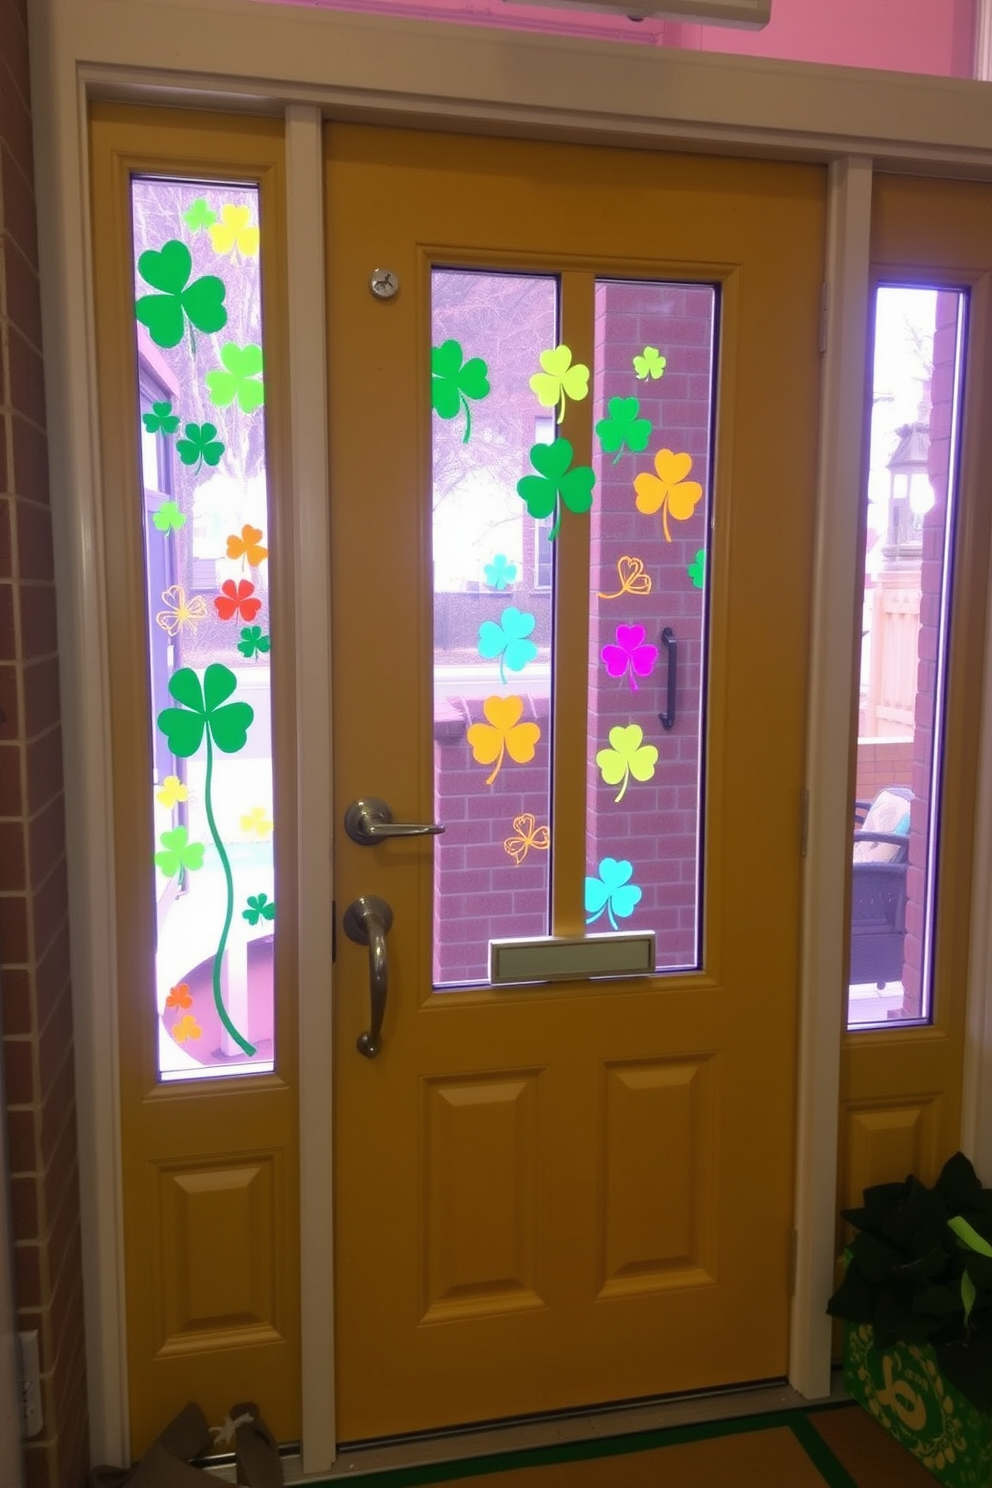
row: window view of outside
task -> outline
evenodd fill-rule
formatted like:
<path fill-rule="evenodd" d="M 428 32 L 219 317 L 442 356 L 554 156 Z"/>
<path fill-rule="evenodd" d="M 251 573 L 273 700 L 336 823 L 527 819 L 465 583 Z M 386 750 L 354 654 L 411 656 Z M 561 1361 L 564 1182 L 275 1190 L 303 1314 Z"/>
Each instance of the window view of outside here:
<path fill-rule="evenodd" d="M 268 593 L 268 536 L 259 243 L 259 201 L 256 187 L 137 178 L 132 183 L 136 331 L 147 612 L 151 753 L 147 800 L 154 820 L 154 886 L 157 908 L 155 975 L 159 1073 L 164 1080 L 262 1072 L 273 1069 L 273 952 L 274 890 Z"/>
<path fill-rule="evenodd" d="M 936 871 L 944 670 L 947 641 L 961 351 L 966 301 L 958 292 L 919 287 L 882 287 L 877 291 L 870 461 L 868 485 L 855 813 L 853 827 L 849 1027 L 923 1021 L 930 1017 L 932 941 L 937 888 Z"/>

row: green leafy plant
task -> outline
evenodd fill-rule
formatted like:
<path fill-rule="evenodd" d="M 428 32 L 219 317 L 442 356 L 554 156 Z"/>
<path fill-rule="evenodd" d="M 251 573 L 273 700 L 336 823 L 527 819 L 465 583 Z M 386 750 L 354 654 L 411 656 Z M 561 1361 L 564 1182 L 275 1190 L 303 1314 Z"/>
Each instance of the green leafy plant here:
<path fill-rule="evenodd" d="M 535 444 L 530 451 L 531 462 L 538 474 L 524 476 L 517 484 L 517 492 L 524 501 L 530 516 L 540 519 L 555 513 L 555 520 L 548 534 L 549 540 L 554 540 L 560 527 L 562 514 L 560 503 L 577 514 L 591 510 L 595 477 L 592 467 L 580 466 L 570 469 L 574 449 L 568 439 L 560 438 L 549 444 Z"/>
<path fill-rule="evenodd" d="M 215 819 L 212 794 L 215 748 L 231 755 L 245 747 L 249 727 L 254 719 L 254 709 L 243 701 L 228 701 L 237 689 L 237 678 L 230 669 L 218 662 L 206 667 L 202 683 L 193 668 L 180 668 L 169 679 L 169 693 L 181 706 L 164 709 L 158 716 L 157 725 L 166 738 L 171 752 L 181 758 L 191 757 L 205 742 L 206 764 L 203 797 L 208 826 L 224 872 L 227 894 L 226 913 L 213 965 L 212 985 L 215 1007 L 222 1023 L 230 1036 L 250 1058 L 256 1049 L 235 1027 L 224 1003 L 221 981 L 223 959 L 234 913 L 234 888 L 231 864 Z"/>
<path fill-rule="evenodd" d="M 980 1410 L 992 1411 L 992 1190 L 983 1188 L 969 1160 L 959 1152 L 949 1159 L 932 1189 L 911 1175 L 902 1183 L 881 1184 L 865 1190 L 861 1208 L 842 1211 L 843 1217 L 858 1231 L 847 1249 L 844 1276 L 827 1309 L 831 1315 L 872 1327 L 875 1344 L 882 1349 L 898 1343 L 931 1345 L 940 1368 L 951 1383 Z"/>
<path fill-rule="evenodd" d="M 433 410 L 444 420 L 454 419 L 460 411 L 464 412 L 465 424 L 462 442 L 468 444 L 471 434 L 471 412 L 468 399 L 480 400 L 489 395 L 488 366 L 482 358 L 474 357 L 465 362 L 463 348 L 457 340 L 449 339 L 431 350 L 431 393 Z"/>
<path fill-rule="evenodd" d="M 191 342 L 195 351 L 192 327 L 208 334 L 221 330 L 227 322 L 227 312 L 224 306 L 225 286 L 217 276 L 205 275 L 191 282 L 192 258 L 188 246 L 174 238 L 165 243 L 161 250 L 147 250 L 138 258 L 138 273 L 157 293 L 144 295 L 135 302 L 135 316 L 147 329 L 152 340 L 160 347 L 170 348 L 180 344 L 189 322 Z"/>

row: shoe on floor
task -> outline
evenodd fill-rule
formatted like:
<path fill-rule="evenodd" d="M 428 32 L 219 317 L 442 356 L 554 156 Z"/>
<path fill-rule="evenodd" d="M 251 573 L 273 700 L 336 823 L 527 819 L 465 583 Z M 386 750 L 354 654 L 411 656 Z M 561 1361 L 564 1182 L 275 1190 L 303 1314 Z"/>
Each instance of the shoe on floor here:
<path fill-rule="evenodd" d="M 257 1406 L 252 1402 L 242 1402 L 231 1407 L 230 1418 L 235 1424 L 235 1445 L 237 1469 L 236 1482 L 246 1488 L 282 1488 L 284 1480 L 281 1462 L 274 1437 L 260 1417 Z"/>
<path fill-rule="evenodd" d="M 211 1444 L 210 1432 L 202 1410 L 193 1402 L 189 1402 L 165 1428 L 140 1461 L 130 1469 L 100 1466 L 91 1469 L 87 1479 L 87 1488 L 203 1488 L 203 1474 L 188 1465 L 188 1460 L 205 1452 Z"/>

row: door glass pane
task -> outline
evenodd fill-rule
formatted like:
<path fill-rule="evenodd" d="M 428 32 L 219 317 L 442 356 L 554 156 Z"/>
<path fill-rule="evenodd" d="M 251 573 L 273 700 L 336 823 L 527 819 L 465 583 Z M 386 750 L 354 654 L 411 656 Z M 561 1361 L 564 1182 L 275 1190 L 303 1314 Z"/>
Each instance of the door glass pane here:
<path fill-rule="evenodd" d="M 558 284 L 556 277 L 436 269 L 432 281 L 434 657 L 434 740 L 436 817 L 447 829 L 435 842 L 434 983 L 440 987 L 488 980 L 490 938 L 545 935 L 549 929 L 551 644 L 554 583 L 553 543 L 548 541 L 550 522 L 538 524 L 527 513 L 516 488 L 535 447 L 553 440 L 556 415 L 539 404 L 528 380 L 539 370 L 541 353 L 557 346 Z"/>
<path fill-rule="evenodd" d="M 146 600 L 151 712 L 149 806 L 154 815 L 154 880 L 158 930 L 155 987 L 159 1034 L 158 1067 L 162 1080 L 264 1072 L 273 1069 L 273 923 L 275 914 L 270 717 L 269 553 L 257 187 L 136 177 L 131 184 Z"/>
<path fill-rule="evenodd" d="M 707 547 L 713 411 L 716 291 L 711 285 L 604 281 L 596 286 L 596 364 L 594 465 L 597 497 L 591 512 L 591 577 L 587 920 L 592 930 L 655 929 L 658 969 L 692 968 L 700 964 L 701 875 Z"/>
<path fill-rule="evenodd" d="M 867 505 L 855 819 L 853 824 L 852 909 L 848 1023 L 851 1027 L 929 1020 L 932 1008 L 933 931 L 938 893 L 939 800 L 963 342 L 967 300 L 963 293 L 923 286 L 885 286 L 876 291 L 872 421 Z"/>

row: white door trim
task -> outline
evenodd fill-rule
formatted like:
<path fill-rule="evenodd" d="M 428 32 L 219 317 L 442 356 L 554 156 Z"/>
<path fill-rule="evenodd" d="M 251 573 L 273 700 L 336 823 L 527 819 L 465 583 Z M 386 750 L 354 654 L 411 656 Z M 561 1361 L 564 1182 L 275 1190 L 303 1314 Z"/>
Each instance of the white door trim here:
<path fill-rule="evenodd" d="M 127 1438 L 121 1248 L 108 706 L 87 206 L 85 104 L 87 95 L 286 114 L 290 154 L 292 334 L 294 492 L 303 525 L 295 561 L 312 576 L 326 555 L 324 353 L 317 303 L 320 212 L 316 148 L 319 114 L 489 132 L 821 160 L 831 165 L 830 309 L 820 473 L 822 507 L 809 701 L 814 724 L 847 718 L 853 650 L 837 643 L 852 627 L 856 480 L 848 480 L 860 440 L 863 361 L 857 366 L 867 268 L 865 216 L 867 157 L 879 168 L 992 179 L 992 111 L 983 85 L 506 32 L 233 0 L 32 0 L 30 11 L 48 403 L 59 588 L 87 1330 L 92 1445 L 95 1459 L 123 1460 Z M 819 1394 L 824 1377 L 823 1276 L 832 1230 L 842 972 L 839 966 L 842 798 L 846 804 L 846 743 L 834 754 L 812 729 L 800 1092 L 797 1283 L 791 1376 L 801 1390 Z M 329 657 L 326 584 L 301 584 L 295 619 L 307 726 L 301 730 L 301 1099 L 306 1128 L 329 1132 L 330 1091 L 319 1056 L 329 1045 L 330 846 L 316 828 L 329 791 L 327 699 L 317 696 Z M 329 1146 L 304 1141 L 304 1269 L 308 1287 L 305 1392 L 307 1471 L 322 1471 L 333 1453 L 329 1203 L 308 1186 L 326 1176 Z M 976 904 L 992 894 L 992 865 L 983 860 L 975 884 Z"/>

